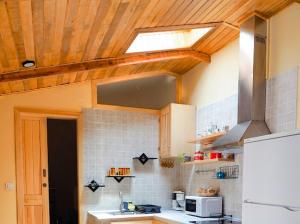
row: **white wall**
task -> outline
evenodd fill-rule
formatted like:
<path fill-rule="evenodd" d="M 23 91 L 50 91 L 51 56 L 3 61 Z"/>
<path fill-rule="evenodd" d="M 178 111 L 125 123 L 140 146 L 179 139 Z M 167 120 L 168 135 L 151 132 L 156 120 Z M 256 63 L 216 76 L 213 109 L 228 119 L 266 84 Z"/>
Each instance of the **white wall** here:
<path fill-rule="evenodd" d="M 202 63 L 185 74 L 183 78 L 183 99 L 184 103 L 193 104 L 202 107 L 237 93 L 238 87 L 239 42 L 239 40 L 236 40 L 212 56 L 210 64 Z M 268 77 L 271 78 L 273 77 L 289 71 L 300 65 L 300 30 L 299 26 L 300 18 L 300 3 L 294 3 L 271 18 L 269 22 L 270 29 L 269 36 L 269 72 Z M 300 108 L 298 108 L 298 127 L 300 127 Z M 300 100 L 300 95 L 298 95 L 298 100 Z M 298 106 L 300 106 L 300 101 L 298 101 Z"/>
<path fill-rule="evenodd" d="M 16 189 L 9 191 L 5 189 L 5 182 L 11 182 L 16 184 L 15 155 L 14 124 L 14 108 L 19 107 L 47 109 L 70 111 L 81 111 L 82 107 L 91 107 L 91 89 L 90 82 L 86 82 L 81 84 L 59 87 L 55 87 L 41 90 L 18 94 L 3 96 L 0 99 L 0 224 L 17 224 L 16 209 Z"/>
<path fill-rule="evenodd" d="M 202 107 L 220 100 L 227 97 L 231 96 L 237 93 L 238 89 L 239 51 L 239 40 L 237 39 L 231 43 L 223 49 L 211 56 L 211 64 L 203 63 L 198 65 L 188 72 L 183 76 L 183 102 L 188 104 L 192 104 L 197 106 Z"/>
<path fill-rule="evenodd" d="M 148 163 L 144 166 L 132 161 L 132 157 L 146 151 L 151 156 L 158 156 L 158 126 L 157 116 L 140 113 L 108 111 L 103 111 L 100 115 L 95 118 L 91 117 L 86 117 L 85 121 L 95 128 L 95 132 L 89 133 L 88 126 L 82 127 L 88 129 L 81 132 L 90 144 L 84 146 L 84 150 L 85 155 L 81 154 L 78 155 L 80 161 L 85 162 L 79 166 L 83 168 L 83 182 L 85 183 L 93 177 L 101 183 L 105 181 L 107 188 L 98 190 L 96 193 L 92 193 L 81 184 L 79 187 L 80 195 L 81 217 L 83 222 L 87 209 L 103 209 L 116 208 L 119 202 L 118 191 L 124 191 L 126 199 L 131 199 L 139 203 L 146 203 L 150 202 L 166 206 L 170 205 L 171 199 L 170 193 L 177 173 L 172 169 L 160 169 L 158 160 Z M 18 107 L 81 112 L 83 108 L 90 108 L 92 102 L 90 81 L 84 83 L 50 88 L 29 92 L 4 96 L 0 97 L 0 215 L 0 224 L 17 224 L 16 197 L 16 187 L 11 191 L 5 190 L 5 182 L 12 182 L 16 186 L 15 152 L 14 129 L 14 108 Z M 132 167 L 137 177 L 132 181 L 124 180 L 120 185 L 114 179 L 105 179 L 106 172 L 110 166 L 127 166 L 128 164 Z M 153 131 L 149 133 L 149 127 L 153 127 Z M 95 111 L 92 109 L 86 109 L 86 111 Z M 96 138 L 99 141 L 91 141 Z M 92 158 L 95 160 L 89 160 L 86 158 Z M 91 119 L 90 123 L 87 119 Z M 105 164 L 101 163 L 105 160 Z M 162 199 L 164 203 L 160 203 Z"/>
<path fill-rule="evenodd" d="M 188 72 L 183 77 L 183 99 L 184 103 L 197 105 L 197 134 L 203 134 L 207 127 L 211 123 L 221 126 L 227 125 L 234 126 L 237 120 L 237 98 L 238 86 L 239 64 L 239 40 L 237 39 L 218 52 L 211 56 L 211 64 L 203 63 L 197 66 Z M 204 170 L 215 169 L 223 165 L 234 165 L 232 164 L 223 163 L 219 164 L 199 165 L 195 167 L 189 167 L 185 166 L 180 168 L 180 175 L 182 188 L 189 194 L 193 195 L 197 194 L 197 189 L 202 185 L 210 184 L 209 185 L 220 189 L 220 195 L 224 197 L 224 213 L 241 219 L 242 201 L 241 197 L 242 193 L 242 179 L 241 174 L 238 179 L 221 181 L 215 180 L 211 178 L 212 172 L 195 174 L 196 169 Z M 242 157 L 238 156 L 235 164 L 242 166 Z"/>
<path fill-rule="evenodd" d="M 82 107 L 91 107 L 91 93 L 90 82 L 70 86 L 56 87 L 30 92 L 0 97 L 0 195 L 0 224 L 16 224 L 16 191 L 7 191 L 4 187 L 5 182 L 11 182 L 15 183 L 15 159 L 14 136 L 14 116 L 13 111 L 14 107 L 25 107 L 80 111 Z M 231 43 L 223 49 L 212 56 L 212 60 L 211 64 L 202 63 L 184 75 L 183 80 L 183 90 L 184 102 L 196 105 L 200 107 L 216 102 L 237 93 L 238 67 L 238 40 Z M 271 77 L 285 72 L 300 64 L 300 31 L 299 27 L 300 17 L 300 4 L 294 3 L 270 19 L 270 63 L 269 72 Z M 300 97 L 298 94 L 298 127 L 300 127 Z"/>
<path fill-rule="evenodd" d="M 298 68 L 298 72 L 300 75 L 300 24 L 300 3 L 294 3 L 289 6 L 273 17 L 270 20 L 269 60 L 269 78 L 283 74 L 285 74 L 289 71 Z M 300 77 L 298 80 L 297 115 L 297 127 L 300 128 Z"/>
<path fill-rule="evenodd" d="M 269 75 L 274 76 L 280 74 L 300 65 L 300 16 L 300 3 L 294 3 L 270 19 L 270 37 L 269 68 Z"/>
<path fill-rule="evenodd" d="M 183 78 L 183 99 L 184 103 L 196 105 L 198 107 L 198 111 L 202 109 L 211 108 L 214 110 L 224 103 L 221 103 L 238 92 L 238 82 L 239 44 L 237 39 L 211 57 L 212 63 L 208 64 L 203 63 L 186 73 Z M 268 84 L 276 82 L 272 78 L 278 75 L 290 74 L 296 67 L 300 65 L 300 30 L 299 26 L 300 18 L 300 4 L 294 3 L 270 19 L 269 68 L 269 79 Z M 241 191 L 241 181 L 225 182 L 220 183 L 221 192 L 225 192 L 225 210 L 239 216 L 241 215 L 240 209 L 241 205 L 240 197 Z M 208 177 L 195 177 L 194 170 L 189 168 L 181 169 L 182 186 L 187 190 L 195 192 L 195 188 L 190 186 L 198 186 L 204 183 L 216 184 Z M 272 89 L 272 93 L 268 93 L 269 100 L 268 101 L 270 109 L 270 101 L 272 104 L 275 95 L 280 98 L 279 103 L 284 101 L 289 102 L 293 102 L 293 98 L 288 100 L 281 96 L 295 96 L 295 94 L 283 94 L 288 91 L 283 91 L 280 86 L 284 86 L 289 89 L 288 85 L 282 85 L 280 84 Z M 298 79 L 298 111 L 297 115 L 298 119 L 298 129 L 300 126 L 300 79 Z M 198 119 L 197 123 L 202 123 L 217 122 L 218 119 L 212 116 L 208 116 L 204 122 Z M 285 120 L 292 114 L 286 111 L 288 115 L 276 120 L 277 124 L 286 124 Z M 228 106 L 223 106 L 224 115 L 220 118 L 226 121 Z M 242 166 L 242 159 L 241 159 L 238 163 Z M 216 168 L 217 164 L 209 167 Z M 295 119 L 295 115 L 289 121 Z M 295 127 L 292 124 L 287 127 Z M 205 170 L 208 167 L 200 167 Z M 287 110 L 287 106 L 282 109 Z M 197 124 L 197 128 L 202 125 Z M 279 78 L 285 81 L 284 78 Z"/>

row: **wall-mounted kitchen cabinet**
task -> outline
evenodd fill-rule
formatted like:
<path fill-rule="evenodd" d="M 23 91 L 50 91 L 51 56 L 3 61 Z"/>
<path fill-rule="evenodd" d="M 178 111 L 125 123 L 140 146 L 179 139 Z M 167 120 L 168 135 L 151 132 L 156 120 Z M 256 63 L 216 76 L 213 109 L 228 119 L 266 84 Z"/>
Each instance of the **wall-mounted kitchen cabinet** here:
<path fill-rule="evenodd" d="M 160 121 L 160 158 L 173 158 L 177 157 L 183 153 L 187 155 L 193 155 L 195 149 L 195 145 L 188 143 L 190 140 L 195 138 L 196 122 L 196 107 L 190 105 L 178 104 L 172 103 L 166 107 L 161 110 Z"/>

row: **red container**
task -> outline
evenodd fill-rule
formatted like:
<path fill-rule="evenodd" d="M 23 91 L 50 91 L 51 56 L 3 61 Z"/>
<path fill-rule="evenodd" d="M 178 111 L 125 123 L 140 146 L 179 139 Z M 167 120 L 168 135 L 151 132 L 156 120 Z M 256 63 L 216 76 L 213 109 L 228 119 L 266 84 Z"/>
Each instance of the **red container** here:
<path fill-rule="evenodd" d="M 195 152 L 194 156 L 194 160 L 203 160 L 204 158 L 204 153 L 199 151 L 197 152 Z"/>
<path fill-rule="evenodd" d="M 222 153 L 217 153 L 211 152 L 210 155 L 210 159 L 213 159 L 222 158 Z"/>

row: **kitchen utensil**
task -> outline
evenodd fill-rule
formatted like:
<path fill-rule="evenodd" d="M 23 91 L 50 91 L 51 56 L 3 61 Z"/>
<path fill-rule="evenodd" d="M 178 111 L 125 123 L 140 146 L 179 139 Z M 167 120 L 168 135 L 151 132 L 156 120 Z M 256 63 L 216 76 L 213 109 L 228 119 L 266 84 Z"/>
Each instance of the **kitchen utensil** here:
<path fill-rule="evenodd" d="M 180 191 L 174 191 L 172 194 L 172 209 L 176 210 L 183 211 L 185 200 L 185 196 L 184 192 Z"/>

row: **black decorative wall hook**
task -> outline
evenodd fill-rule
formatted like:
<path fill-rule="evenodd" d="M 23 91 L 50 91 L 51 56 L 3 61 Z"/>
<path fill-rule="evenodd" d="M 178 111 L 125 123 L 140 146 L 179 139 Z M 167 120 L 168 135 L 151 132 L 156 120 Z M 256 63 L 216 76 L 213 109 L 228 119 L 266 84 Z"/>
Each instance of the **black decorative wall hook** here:
<path fill-rule="evenodd" d="M 105 185 L 100 185 L 94 180 L 93 180 L 87 185 L 84 186 L 87 187 L 93 192 L 94 192 L 100 187 L 105 187 Z"/>
<path fill-rule="evenodd" d="M 149 157 L 144 153 L 142 154 L 138 157 L 134 157 L 133 159 L 136 159 L 140 161 L 143 165 L 149 160 L 152 160 L 157 159 L 159 158 Z"/>

